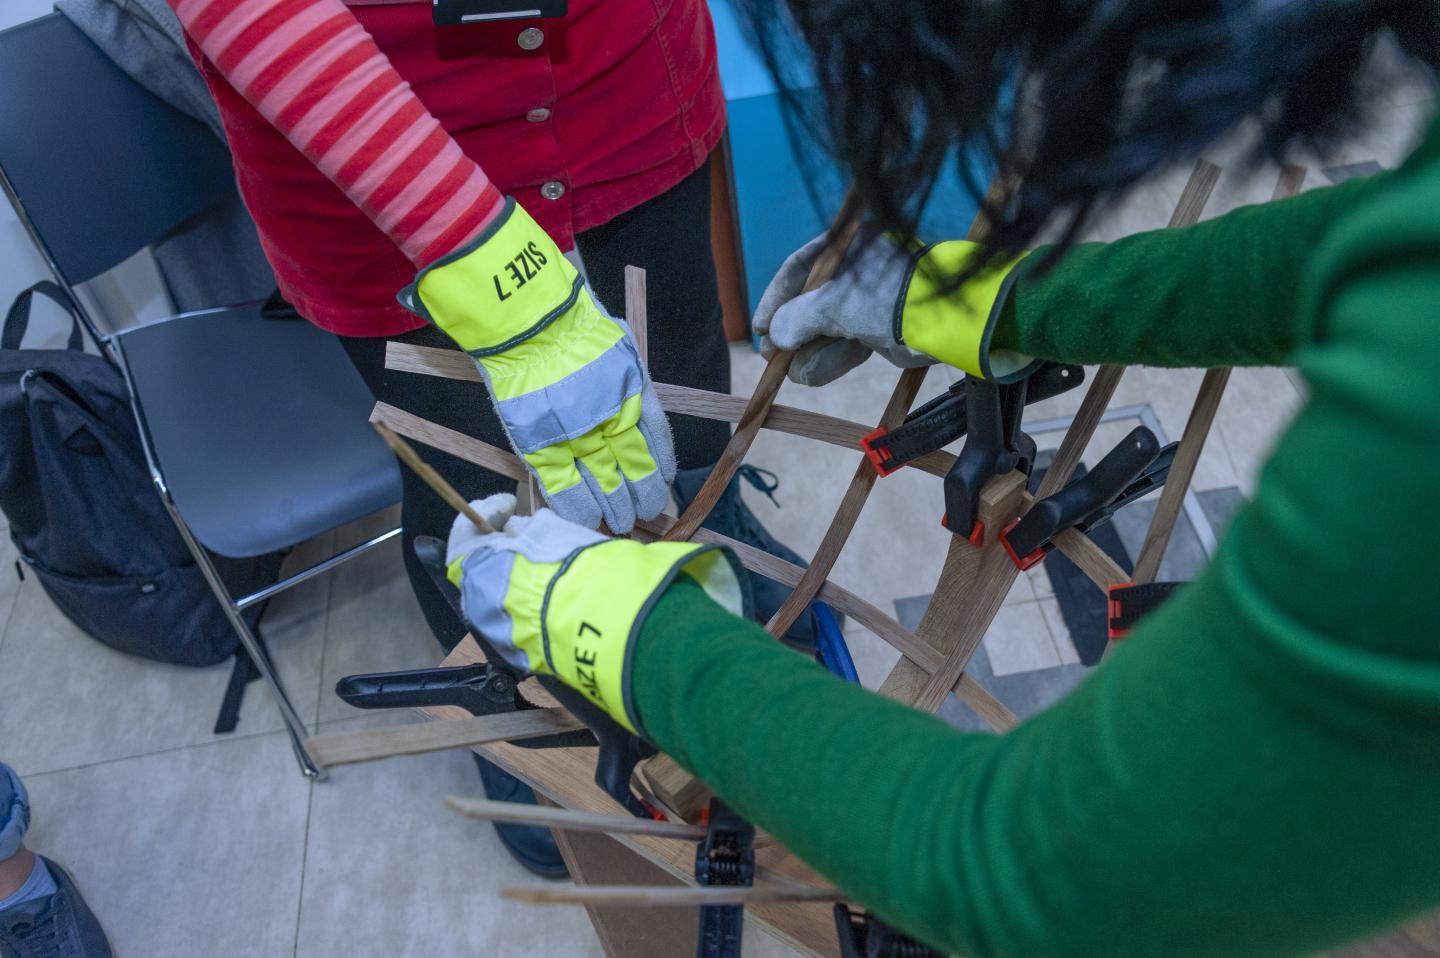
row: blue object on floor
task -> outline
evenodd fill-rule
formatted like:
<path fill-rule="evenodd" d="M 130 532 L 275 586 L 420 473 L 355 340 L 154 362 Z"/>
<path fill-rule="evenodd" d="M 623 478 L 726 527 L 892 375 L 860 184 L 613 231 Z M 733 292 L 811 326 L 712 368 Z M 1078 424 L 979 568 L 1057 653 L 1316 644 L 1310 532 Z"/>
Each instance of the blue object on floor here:
<path fill-rule="evenodd" d="M 816 657 L 818 662 L 830 672 L 854 684 L 859 684 L 860 679 L 841 629 L 833 612 L 824 602 L 815 601 L 811 608 L 816 627 Z"/>

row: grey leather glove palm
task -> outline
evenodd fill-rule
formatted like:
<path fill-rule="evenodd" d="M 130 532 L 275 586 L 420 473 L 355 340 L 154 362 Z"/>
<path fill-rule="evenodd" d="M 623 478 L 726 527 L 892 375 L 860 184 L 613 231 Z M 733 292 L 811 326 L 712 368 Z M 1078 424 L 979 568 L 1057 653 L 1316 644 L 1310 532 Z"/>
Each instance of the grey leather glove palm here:
<path fill-rule="evenodd" d="M 936 359 L 902 345 L 895 336 L 897 307 L 911 267 L 912 255 L 880 236 L 859 247 L 852 247 L 838 276 L 809 293 L 800 294 L 812 267 L 827 243 L 825 234 L 812 240 L 785 261 L 765 291 L 753 319 L 753 331 L 760 337 L 762 354 L 768 359 L 778 350 L 794 350 L 797 354 L 790 368 L 789 379 L 803 385 L 824 386 L 867 360 L 876 351 L 895 365 L 904 368 L 933 364 Z"/>

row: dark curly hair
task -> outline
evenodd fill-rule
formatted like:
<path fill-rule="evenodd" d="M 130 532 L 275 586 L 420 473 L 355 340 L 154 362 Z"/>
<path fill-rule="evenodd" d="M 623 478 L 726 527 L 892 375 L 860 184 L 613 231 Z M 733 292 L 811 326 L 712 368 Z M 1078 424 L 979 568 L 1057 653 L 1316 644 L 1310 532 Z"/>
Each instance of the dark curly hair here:
<path fill-rule="evenodd" d="M 1280 157 L 1295 143 L 1322 146 L 1358 125 L 1366 64 L 1378 37 L 1388 29 L 1405 52 L 1434 71 L 1440 59 L 1440 3 L 1435 0 L 828 0 L 736 0 L 742 23 L 779 82 L 792 129 L 817 140 L 851 172 L 868 228 L 914 235 L 920 211 L 945 168 L 953 168 L 988 218 L 991 251 L 1027 249 L 1046 226 L 1057 232 L 1057 252 L 1073 241 L 1090 220 L 1149 174 L 1193 157 L 1250 118 L 1261 131 L 1251 160 Z"/>

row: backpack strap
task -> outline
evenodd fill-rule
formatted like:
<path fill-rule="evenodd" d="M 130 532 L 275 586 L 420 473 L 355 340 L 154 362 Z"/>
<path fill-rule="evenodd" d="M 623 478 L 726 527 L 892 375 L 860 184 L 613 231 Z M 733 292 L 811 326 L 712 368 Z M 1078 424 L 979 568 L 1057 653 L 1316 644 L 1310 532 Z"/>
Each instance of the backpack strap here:
<path fill-rule="evenodd" d="M 66 348 L 75 351 L 83 350 L 83 344 L 78 306 L 64 289 L 50 280 L 41 280 L 19 293 L 8 310 L 3 327 L 0 331 L 0 349 L 19 350 L 28 327 L 33 297 L 38 293 L 45 296 L 61 306 L 71 318 L 72 324 Z"/>

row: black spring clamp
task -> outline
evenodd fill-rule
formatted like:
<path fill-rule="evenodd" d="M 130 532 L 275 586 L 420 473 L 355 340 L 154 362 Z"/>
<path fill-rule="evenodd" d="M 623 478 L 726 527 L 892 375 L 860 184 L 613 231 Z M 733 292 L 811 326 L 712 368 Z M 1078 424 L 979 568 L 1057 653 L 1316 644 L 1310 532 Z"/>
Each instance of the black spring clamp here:
<path fill-rule="evenodd" d="M 697 847 L 695 869 L 696 882 L 703 886 L 749 887 L 753 885 L 755 868 L 754 853 L 754 827 L 717 798 L 712 798 L 709 806 L 706 837 Z M 743 905 L 712 905 L 701 907 L 697 943 L 697 958 L 740 958 L 743 928 Z"/>
<path fill-rule="evenodd" d="M 1168 475 L 1178 442 L 1161 449 L 1154 433 L 1145 426 L 1138 426 L 1088 472 L 1053 495 L 1035 502 L 1026 513 L 1001 532 L 1000 540 L 1015 565 L 1023 570 L 1038 564 L 1054 547 L 1053 538 L 1063 530 L 1072 529 L 1084 534 L 1108 521 L 1118 509 L 1161 487 Z"/>

